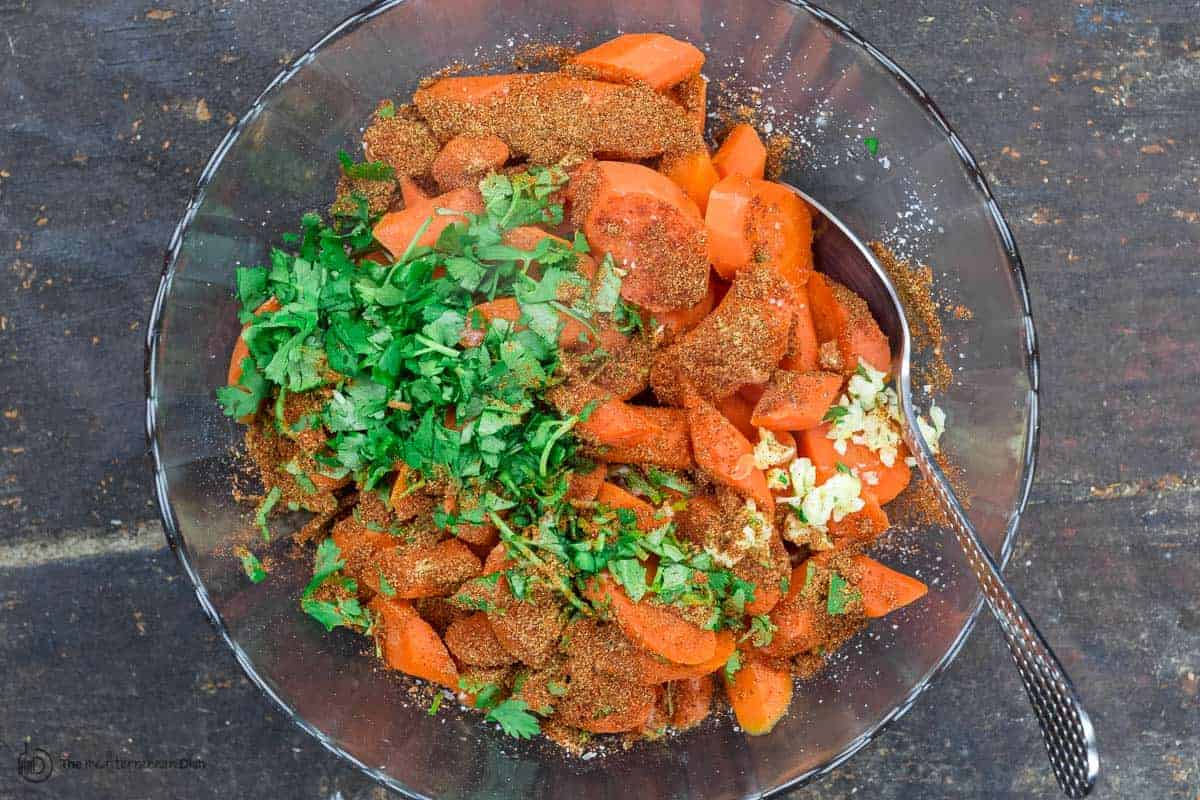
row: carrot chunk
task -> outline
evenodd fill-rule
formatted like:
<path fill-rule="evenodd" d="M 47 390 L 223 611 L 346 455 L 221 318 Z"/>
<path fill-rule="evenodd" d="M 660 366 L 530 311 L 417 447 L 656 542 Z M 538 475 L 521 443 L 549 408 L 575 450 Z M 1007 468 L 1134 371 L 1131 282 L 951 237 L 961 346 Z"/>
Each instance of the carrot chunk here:
<path fill-rule="evenodd" d="M 762 179 L 764 174 L 767 154 L 766 149 L 754 128 L 746 123 L 739 123 L 732 128 L 713 157 L 713 164 L 722 179 L 732 175 L 742 175 L 749 178 Z"/>
<path fill-rule="evenodd" d="M 694 454 L 697 464 L 715 480 L 754 500 L 759 508 L 771 519 L 774 513 L 774 498 L 767 485 L 764 472 L 754 466 L 753 447 L 747 438 L 713 406 L 693 393 L 685 398 Z"/>
<path fill-rule="evenodd" d="M 237 385 L 243 373 L 243 361 L 250 356 L 249 347 L 240 333 L 232 351 L 227 372 L 227 384 L 233 386 Z M 254 315 L 279 311 L 281 306 L 277 298 L 272 296 L 254 310 Z M 243 333 L 249 323 L 242 327 Z"/>
<path fill-rule="evenodd" d="M 833 440 L 826 435 L 830 427 L 828 423 L 796 433 L 800 451 L 812 461 L 816 471 L 818 484 L 836 473 L 839 462 L 858 474 L 865 489 L 871 492 L 880 504 L 888 503 L 901 493 L 911 480 L 911 470 L 905 463 L 906 450 L 902 447 L 891 466 L 883 465 L 878 453 L 863 445 L 847 442 L 845 454 L 840 454 L 835 449 Z"/>
<path fill-rule="evenodd" d="M 818 275 L 809 281 L 809 297 L 813 320 L 818 339 L 823 342 L 835 341 L 841 358 L 843 371 L 852 375 L 861 360 L 881 371 L 888 372 L 891 367 L 890 345 L 871 313 L 866 301 L 843 285 L 826 276 Z"/>
<path fill-rule="evenodd" d="M 637 526 L 644 531 L 651 531 L 662 523 L 655 518 L 655 508 L 647 502 L 627 491 L 618 485 L 605 481 L 601 485 L 596 497 L 597 502 L 615 509 L 627 509 L 633 511 L 637 520 Z"/>
<path fill-rule="evenodd" d="M 591 471 L 571 471 L 569 479 L 569 485 L 566 496 L 567 501 L 580 502 L 586 502 L 595 500 L 607 474 L 607 464 L 599 461 Z"/>
<path fill-rule="evenodd" d="M 928 593 L 928 587 L 922 581 L 889 568 L 879 562 L 864 555 L 854 556 L 854 563 L 859 575 L 848 577 L 861 594 L 864 612 L 868 617 L 877 618 L 914 602 Z"/>
<path fill-rule="evenodd" d="M 801 372 L 816 370 L 818 366 L 820 344 L 814 324 L 808 296 L 808 286 L 797 287 L 793 305 L 793 323 L 789 336 L 788 350 L 780 364 L 783 369 Z"/>
<path fill-rule="evenodd" d="M 862 495 L 864 506 L 860 511 L 848 515 L 839 521 L 830 520 L 827 524 L 829 536 L 837 547 L 847 544 L 870 544 L 890 527 L 890 520 L 873 493 L 865 489 Z"/>
<path fill-rule="evenodd" d="M 674 182 L 695 202 L 701 213 L 706 211 L 710 191 L 720 178 L 707 151 L 701 148 L 687 153 L 664 157 L 660 170 Z"/>
<path fill-rule="evenodd" d="M 657 33 L 626 33 L 576 55 L 571 63 L 587 68 L 602 79 L 624 83 L 642 83 L 656 90 L 666 89 L 699 72 L 704 62 L 704 54 L 690 43 Z"/>
<path fill-rule="evenodd" d="M 367 606 L 376 614 L 376 635 L 380 637 L 384 661 L 390 667 L 420 678 L 457 690 L 458 686 L 458 671 L 445 645 L 434 629 L 421 617 L 408 601 L 390 599 L 378 593 Z"/>
<path fill-rule="evenodd" d="M 717 632 L 715 648 L 711 657 L 702 663 L 687 665 L 674 663 L 646 650 L 640 652 L 639 661 L 643 682 L 650 684 L 701 677 L 712 673 L 723 667 L 736 648 L 736 639 L 728 629 Z"/>
<path fill-rule="evenodd" d="M 446 227 L 456 222 L 466 222 L 466 217 L 461 214 L 438 215 L 437 208 L 459 212 L 481 214 L 484 210 L 482 199 L 476 188 L 460 188 L 405 208 L 406 209 L 385 213 L 376 224 L 374 231 L 375 238 L 396 258 L 400 257 L 415 239 L 417 246 L 432 247 Z M 418 239 L 417 235 L 427 220 L 429 225 Z"/>
<path fill-rule="evenodd" d="M 837 398 L 843 384 L 843 377 L 839 374 L 819 371 L 807 372 L 793 372 L 779 369 L 772 378 L 754 409 L 751 421 L 754 426 L 777 431 L 803 430 L 817 426 Z"/>
<path fill-rule="evenodd" d="M 500 138 L 492 134 L 480 136 L 459 135 L 453 138 L 444 145 L 433 162 L 431 172 L 439 187 L 445 192 L 460 188 L 476 186 L 489 172 L 499 170 L 509 158 L 509 148 Z"/>
<path fill-rule="evenodd" d="M 376 591 L 380 591 L 380 573 L 394 590 L 396 597 L 407 599 L 449 595 L 460 583 L 482 573 L 480 559 L 462 542 L 456 538 L 445 540 L 434 545 L 407 550 L 391 549 L 379 554 L 376 572 L 367 571 L 363 578 L 365 584 Z"/>
<path fill-rule="evenodd" d="M 751 178 L 736 173 L 724 178 L 710 190 L 705 220 L 709 235 L 710 254 L 714 267 L 723 278 L 729 278 L 752 263 L 766 263 L 796 288 L 804 286 L 812 269 L 812 221 L 810 211 L 798 195 L 780 184 Z"/>
<path fill-rule="evenodd" d="M 631 641 L 678 664 L 693 665 L 705 663 L 712 658 L 716 650 L 716 634 L 685 621 L 666 607 L 652 604 L 645 600 L 635 604 L 617 583 L 606 575 L 590 581 L 585 593 L 593 603 L 609 604 L 620 628 Z"/>
<path fill-rule="evenodd" d="M 732 677 L 724 673 L 727 694 L 737 720 L 742 729 L 749 735 L 764 735 L 770 732 L 787 711 L 792 699 L 793 684 L 790 670 L 746 656 L 740 668 Z"/>
<path fill-rule="evenodd" d="M 695 463 L 686 413 L 680 409 L 647 407 L 638 406 L 638 412 L 641 417 L 657 427 L 657 433 L 638 444 L 627 446 L 616 446 L 604 450 L 602 456 L 607 462 L 621 464 L 651 464 L 672 469 L 690 469 L 695 467 Z"/>
<path fill-rule="evenodd" d="M 710 675 L 677 681 L 672 687 L 672 713 L 669 720 L 673 727 L 679 730 L 685 730 L 701 723 L 710 713 L 714 691 L 714 681 Z"/>

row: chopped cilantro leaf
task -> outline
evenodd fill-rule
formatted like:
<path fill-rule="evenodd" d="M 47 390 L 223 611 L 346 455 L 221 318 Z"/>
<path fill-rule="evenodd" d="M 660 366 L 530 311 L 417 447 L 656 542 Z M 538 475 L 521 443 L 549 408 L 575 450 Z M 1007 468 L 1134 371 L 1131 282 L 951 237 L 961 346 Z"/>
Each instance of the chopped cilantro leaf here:
<path fill-rule="evenodd" d="M 506 734 L 515 738 L 527 739 L 541 732 L 537 718 L 527 711 L 528 707 L 526 701 L 509 698 L 491 710 L 485 717 L 489 720 L 498 723 Z"/>
<path fill-rule="evenodd" d="M 740 651 L 735 650 L 729 657 L 724 666 L 724 671 L 726 678 L 732 680 L 736 674 L 742 667 Z"/>
<path fill-rule="evenodd" d="M 824 422 L 836 423 L 840 419 L 848 414 L 849 410 L 847 407 L 839 405 L 832 405 L 822 418 Z"/>
<path fill-rule="evenodd" d="M 271 489 L 257 508 L 254 517 L 256 525 L 259 527 L 264 541 L 269 542 L 271 538 L 270 532 L 267 520 L 268 516 L 282 496 L 282 491 L 280 487 L 276 486 Z"/>
<path fill-rule="evenodd" d="M 338 150 L 338 158 L 344 175 L 349 178 L 354 179 L 374 180 L 379 181 L 392 179 L 395 173 L 391 166 L 383 162 L 355 163 L 349 154 L 344 151 Z"/>
<path fill-rule="evenodd" d="M 234 551 L 239 556 L 244 571 L 250 581 L 255 584 L 261 583 L 266 577 L 267 573 L 260 560 L 254 554 L 244 547 L 241 547 Z"/>
<path fill-rule="evenodd" d="M 428 716 L 436 716 L 440 708 L 443 698 L 441 692 L 435 693 L 435 695 L 427 711 Z"/>
<path fill-rule="evenodd" d="M 842 615 L 846 613 L 849 605 L 862 597 L 857 589 L 850 588 L 848 583 L 837 572 L 830 572 L 830 578 L 827 605 L 827 612 L 831 615 Z"/>
<path fill-rule="evenodd" d="M 879 145 L 879 140 L 875 137 L 866 137 L 863 141 L 869 153 L 874 156 L 878 153 Z"/>

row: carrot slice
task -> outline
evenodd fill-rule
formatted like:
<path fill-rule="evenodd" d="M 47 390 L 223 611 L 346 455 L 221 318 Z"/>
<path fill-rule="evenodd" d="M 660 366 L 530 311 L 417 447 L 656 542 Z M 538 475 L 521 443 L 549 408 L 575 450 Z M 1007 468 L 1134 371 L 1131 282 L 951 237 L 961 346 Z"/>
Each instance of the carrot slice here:
<path fill-rule="evenodd" d="M 710 675 L 677 681 L 670 689 L 672 693 L 672 712 L 670 718 L 671 725 L 679 730 L 685 730 L 701 723 L 710 713 L 714 691 L 714 681 Z"/>
<path fill-rule="evenodd" d="M 781 184 L 752 179 L 736 173 L 724 178 L 711 189 L 705 219 L 709 234 L 710 253 L 714 267 L 723 278 L 729 278 L 752 263 L 767 263 L 795 288 L 804 286 L 812 269 L 812 214 L 799 196 Z"/>
<path fill-rule="evenodd" d="M 792 372 L 779 369 L 772 378 L 754 409 L 751 421 L 753 425 L 775 431 L 803 430 L 819 425 L 841 390 L 843 378 L 840 374 L 819 371 L 805 372 Z"/>
<path fill-rule="evenodd" d="M 830 341 L 836 342 L 845 373 L 852 374 L 856 370 L 860 360 L 885 373 L 891 369 L 891 355 L 889 342 L 872 315 L 865 300 L 843 285 L 826 276 L 818 276 L 809 282 L 809 299 L 815 328 L 819 339 L 822 343 Z"/>
<path fill-rule="evenodd" d="M 832 280 L 819 273 L 814 273 L 805 287 L 808 294 L 811 315 L 818 341 L 822 343 L 834 341 L 846 322 L 845 311 L 834 296 L 832 288 Z"/>
<path fill-rule="evenodd" d="M 422 98 L 427 102 L 437 101 L 470 104 L 492 103 L 508 95 L 514 87 L 516 76 L 509 74 L 502 75 L 462 76 L 441 79 L 417 91 L 414 95 L 414 100 L 420 110 Z"/>
<path fill-rule="evenodd" d="M 504 649 L 494 632 L 485 612 L 477 612 L 468 616 L 454 620 L 447 628 L 444 634 L 444 642 L 447 648 L 460 663 L 483 667 L 494 667 L 508 665 L 516 660 Z"/>
<path fill-rule="evenodd" d="M 619 585 L 607 575 L 591 580 L 585 592 L 593 603 L 610 605 L 619 627 L 633 642 L 679 664 L 701 664 L 711 660 L 716 650 L 716 634 L 712 631 L 703 629 L 684 620 L 666 608 L 643 601 L 634 603 Z"/>
<path fill-rule="evenodd" d="M 380 591 L 379 574 L 383 575 L 394 590 L 396 597 L 407 599 L 449 595 L 461 582 L 481 574 L 480 559 L 460 540 L 454 537 L 430 546 L 401 551 L 394 549 L 382 552 L 377 561 L 378 570 L 364 574 L 364 583 L 375 591 Z"/>
<path fill-rule="evenodd" d="M 656 426 L 657 432 L 647 440 L 631 446 L 616 446 L 603 451 L 603 458 L 610 463 L 627 464 L 651 464 L 672 469 L 690 469 L 696 467 L 686 413 L 680 409 L 637 406 L 638 411 L 641 417 Z"/>
<path fill-rule="evenodd" d="M 703 135 L 706 126 L 708 81 L 703 75 L 697 74 L 682 81 L 670 91 L 669 95 L 683 108 L 692 122 L 698 134 Z"/>
<path fill-rule="evenodd" d="M 581 728 L 592 733 L 619 733 L 642 729 L 653 713 L 656 699 L 654 692 L 646 692 L 632 701 L 627 708 L 609 713 L 598 717 L 591 717 L 578 721 Z"/>
<path fill-rule="evenodd" d="M 571 62 L 595 72 L 602 79 L 624 83 L 643 83 L 656 90 L 666 89 L 699 72 L 704 62 L 704 54 L 690 43 L 657 33 L 626 33 L 574 56 Z"/>
<path fill-rule="evenodd" d="M 742 175 L 749 178 L 762 179 L 764 175 L 767 154 L 766 149 L 754 128 L 747 123 L 739 123 L 732 128 L 713 157 L 713 164 L 722 179 L 732 175 Z"/>
<path fill-rule="evenodd" d="M 626 271 L 621 286 L 622 297 L 652 311 L 665 311 L 694 305 L 702 300 L 708 288 L 708 255 L 703 220 L 694 201 L 667 177 L 639 164 L 599 160 L 582 166 L 576 171 L 576 181 L 595 190 L 582 190 L 574 199 L 586 208 L 583 224 L 585 236 L 595 253 L 611 255 L 617 266 Z"/>
<path fill-rule="evenodd" d="M 378 593 L 367 606 L 376 614 L 376 635 L 380 637 L 384 661 L 390 667 L 429 681 L 457 690 L 458 686 L 458 671 L 446 647 L 434 629 L 424 621 L 408 601 L 390 599 Z"/>
<path fill-rule="evenodd" d="M 637 519 L 637 526 L 644 531 L 650 531 L 662 524 L 655 517 L 655 509 L 647 502 L 627 491 L 618 485 L 606 481 L 601 484 L 596 497 L 597 502 L 615 509 L 627 509 L 633 511 Z"/>
<path fill-rule="evenodd" d="M 734 174 L 711 187 L 707 200 L 705 219 L 709 240 L 709 252 L 713 267 L 722 278 L 729 279 L 740 269 L 751 263 L 754 254 L 749 235 L 749 216 L 752 194 L 748 177 Z"/>
<path fill-rule="evenodd" d="M 429 195 L 410 177 L 404 176 L 399 179 L 399 185 L 402 199 L 406 208 L 409 207 L 422 204 L 429 200 Z"/>
<path fill-rule="evenodd" d="M 639 656 L 639 660 L 643 682 L 650 684 L 701 677 L 712 673 L 723 667 L 736 648 L 736 639 L 730 630 L 717 631 L 715 648 L 712 656 L 707 660 L 698 664 L 688 665 L 673 663 L 647 651 L 642 651 Z"/>
<path fill-rule="evenodd" d="M 753 442 L 757 441 L 758 433 L 752 419 L 754 412 L 755 404 L 751 402 L 739 391 L 717 401 L 715 405 L 724 417 L 729 420 L 748 441 Z"/>
<path fill-rule="evenodd" d="M 928 587 L 922 581 L 889 568 L 879 562 L 864 555 L 853 556 L 855 565 L 859 573 L 852 582 L 861 594 L 864 613 L 871 618 L 881 617 L 891 612 L 914 602 L 928 593 Z"/>
<path fill-rule="evenodd" d="M 826 436 L 830 427 L 828 423 L 796 433 L 800 451 L 812 461 L 816 471 L 818 484 L 835 474 L 839 462 L 857 473 L 863 483 L 864 489 L 869 490 L 882 505 L 888 503 L 901 493 L 911 480 L 911 471 L 904 461 L 907 452 L 902 446 L 892 466 L 884 465 L 876 452 L 863 445 L 847 441 L 845 454 L 839 454 L 834 448 L 834 441 Z"/>
<path fill-rule="evenodd" d="M 753 447 L 746 437 L 714 407 L 694 393 L 689 393 L 685 398 L 694 454 L 698 466 L 716 480 L 753 499 L 759 508 L 771 519 L 774 513 L 774 498 L 767 485 L 764 472 L 754 466 Z"/>
<path fill-rule="evenodd" d="M 418 246 L 433 246 L 442 232 L 447 227 L 455 222 L 466 222 L 466 217 L 461 214 L 438 215 L 437 209 L 479 214 L 484 212 L 482 199 L 477 189 L 471 188 L 457 189 L 397 211 L 384 214 L 376 224 L 374 231 L 375 238 L 396 258 L 403 254 L 427 220 L 431 220 L 423 234 L 415 240 Z"/>
<path fill-rule="evenodd" d="M 750 735 L 764 735 L 770 732 L 786 712 L 791 703 L 793 686 L 790 670 L 749 657 L 745 657 L 740 669 L 731 678 L 724 672 L 727 695 L 741 729 Z"/>
<path fill-rule="evenodd" d="M 866 490 L 861 494 L 865 505 L 861 510 L 845 517 L 839 521 L 830 520 L 827 524 L 829 535 L 837 547 L 847 544 L 870 544 L 890 527 L 890 520 L 874 495 Z"/>
<path fill-rule="evenodd" d="M 702 148 L 688 153 L 664 157 L 660 170 L 673 181 L 695 202 L 701 213 L 704 213 L 707 207 L 709 193 L 720 178 L 707 151 Z"/>
<path fill-rule="evenodd" d="M 788 592 L 770 613 L 770 618 L 776 628 L 771 640 L 766 646 L 759 648 L 764 654 L 778 658 L 789 658 L 820 644 L 821 638 L 818 627 L 818 610 L 810 603 L 805 601 L 801 595 L 807 576 L 807 561 L 793 568 L 789 581 Z"/>
<path fill-rule="evenodd" d="M 569 484 L 566 496 L 567 501 L 584 502 L 595 500 L 605 480 L 607 472 L 607 464 L 599 461 L 591 471 L 571 471 L 569 478 Z"/>
<path fill-rule="evenodd" d="M 590 383 L 574 382 L 555 387 L 547 392 L 547 398 L 560 412 L 573 415 L 580 414 L 591 404 L 592 409 L 588 418 L 577 423 L 574 430 L 584 440 L 595 445 L 617 447 L 626 447 L 639 445 L 662 432 L 657 420 L 647 407 L 635 406 L 614 397 Z"/>
<path fill-rule="evenodd" d="M 708 289 L 703 298 L 695 305 L 675 310 L 647 313 L 643 315 L 664 328 L 665 340 L 670 341 L 681 336 L 696 327 L 713 309 L 717 302 L 717 288 L 714 282 L 710 279 Z"/>
<path fill-rule="evenodd" d="M 460 135 L 449 140 L 442 148 L 432 163 L 431 172 L 439 187 L 445 192 L 455 189 L 474 186 L 491 171 L 499 170 L 509 158 L 510 153 L 507 144 L 493 133 L 480 136 Z"/>
<path fill-rule="evenodd" d="M 788 350 L 780 365 L 783 369 L 802 372 L 816 370 L 818 366 L 820 345 L 814 324 L 808 296 L 808 286 L 797 287 L 793 305 L 793 323 L 789 336 Z"/>

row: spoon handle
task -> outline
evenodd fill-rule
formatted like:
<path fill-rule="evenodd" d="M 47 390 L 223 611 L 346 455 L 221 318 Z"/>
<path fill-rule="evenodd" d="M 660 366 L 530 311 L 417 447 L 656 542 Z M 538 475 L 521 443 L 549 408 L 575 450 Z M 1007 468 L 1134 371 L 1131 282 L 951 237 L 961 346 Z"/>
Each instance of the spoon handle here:
<path fill-rule="evenodd" d="M 981 587 L 988 606 L 999 623 L 1040 726 L 1053 770 L 1062 791 L 1070 798 L 1082 798 L 1091 791 L 1099 771 L 1099 756 L 1092 724 L 1069 677 L 1027 613 L 1006 585 L 994 560 L 982 543 L 944 474 L 931 454 L 910 413 L 905 438 L 925 480 L 929 482 L 951 522 L 956 537 Z"/>

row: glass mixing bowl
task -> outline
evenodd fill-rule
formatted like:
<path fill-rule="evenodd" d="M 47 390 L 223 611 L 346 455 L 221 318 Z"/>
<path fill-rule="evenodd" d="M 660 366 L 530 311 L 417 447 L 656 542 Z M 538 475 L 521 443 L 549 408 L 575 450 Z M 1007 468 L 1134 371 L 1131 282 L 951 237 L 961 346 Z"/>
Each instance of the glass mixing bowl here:
<path fill-rule="evenodd" d="M 229 484 L 241 428 L 221 414 L 213 391 L 224 382 L 228 354 L 239 329 L 232 290 L 235 264 L 261 263 L 282 232 L 295 228 L 303 210 L 327 207 L 336 177 L 338 148 L 354 151 L 362 128 L 379 98 L 409 95 L 421 78 L 453 61 L 505 63 L 515 48 L 532 41 L 590 45 L 622 31 L 661 30 L 689 39 L 707 49 L 710 104 L 757 103 L 760 129 L 791 134 L 800 156 L 783 178 L 821 200 L 864 239 L 882 239 L 933 267 L 938 287 L 974 313 L 969 321 L 946 315 L 946 346 L 956 382 L 939 401 L 951 421 L 944 442 L 961 467 L 974 521 L 992 551 L 1007 556 L 1032 475 L 1036 440 L 1036 350 L 1024 279 L 1013 239 L 974 160 L 922 90 L 889 59 L 831 16 L 807 4 L 766 0 L 619 0 L 567 3 L 556 0 L 410 0 L 375 4 L 337 27 L 276 78 L 217 149 L 171 242 L 150 328 L 147 368 L 149 434 L 156 465 L 156 488 L 168 538 L 205 609 L 247 673 L 288 715 L 328 747 L 392 788 L 420 797 L 746 797 L 778 792 L 836 767 L 910 707 L 957 653 L 980 608 L 980 594 L 949 531 L 921 527 L 893 536 L 881 559 L 930 583 L 930 597 L 871 626 L 837 657 L 821 677 L 798 685 L 792 710 L 769 736 L 748 739 L 723 718 L 660 742 L 646 742 L 590 760 L 567 757 L 545 742 L 514 742 L 473 714 L 446 708 L 435 718 L 406 694 L 407 680 L 363 656 L 364 640 L 341 629 L 329 635 L 298 609 L 297 599 L 309 575 L 310 558 L 288 558 L 288 544 L 278 535 L 270 548 L 275 566 L 267 581 L 252 586 L 229 551 L 248 521 L 246 508 L 234 503 Z"/>

